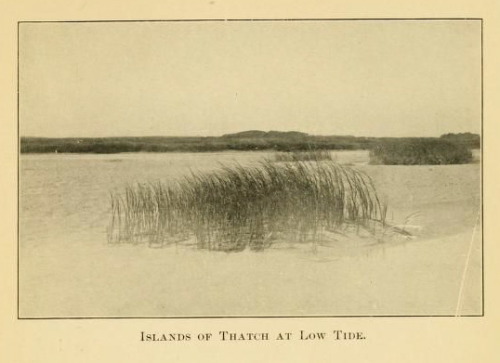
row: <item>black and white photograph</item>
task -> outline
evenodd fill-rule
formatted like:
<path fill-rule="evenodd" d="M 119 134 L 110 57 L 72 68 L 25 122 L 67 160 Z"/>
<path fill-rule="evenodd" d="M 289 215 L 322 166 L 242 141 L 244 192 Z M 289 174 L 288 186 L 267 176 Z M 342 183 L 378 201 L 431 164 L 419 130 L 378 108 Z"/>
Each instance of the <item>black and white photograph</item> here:
<path fill-rule="evenodd" d="M 483 317 L 482 130 L 482 19 L 330 19 L 216 19 L 117 21 L 23 21 L 18 24 L 18 126 L 19 130 L 18 177 L 18 319 L 111 318 L 382 317 Z"/>

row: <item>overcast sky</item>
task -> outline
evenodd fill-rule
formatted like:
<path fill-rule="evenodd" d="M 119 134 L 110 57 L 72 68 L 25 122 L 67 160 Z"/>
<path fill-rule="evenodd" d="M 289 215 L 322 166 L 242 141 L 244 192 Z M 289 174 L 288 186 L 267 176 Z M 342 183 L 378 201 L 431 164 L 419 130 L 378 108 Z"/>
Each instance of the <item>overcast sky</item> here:
<path fill-rule="evenodd" d="M 170 135 L 215 135 L 252 129 L 269 130 L 294 130 L 320 135 L 393 136 L 436 136 L 449 132 L 479 132 L 481 112 L 481 48 L 480 21 L 313 21 L 233 22 L 216 22 L 53 23 L 24 23 L 20 25 L 20 127 L 22 136 L 73 137 Z"/>

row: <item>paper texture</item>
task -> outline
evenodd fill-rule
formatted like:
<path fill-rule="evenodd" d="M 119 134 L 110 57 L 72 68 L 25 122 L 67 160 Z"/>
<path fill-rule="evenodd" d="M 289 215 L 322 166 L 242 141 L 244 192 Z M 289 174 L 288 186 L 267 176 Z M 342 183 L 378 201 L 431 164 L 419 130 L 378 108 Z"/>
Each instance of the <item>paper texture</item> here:
<path fill-rule="evenodd" d="M 2 214 L 1 345 L 7 362 L 118 361 L 329 361 L 335 359 L 358 361 L 496 361 L 494 342 L 499 321 L 496 259 L 496 190 L 495 143 L 488 135 L 495 135 L 498 27 L 498 6 L 489 2 L 464 2 L 435 5 L 326 3 L 308 4 L 206 2 L 198 5 L 174 2 L 133 5 L 71 1 L 44 7 L 27 1 L 3 6 L 1 22 L 2 106 Z M 248 166 L 284 150 L 226 152 L 225 147 L 247 147 L 254 139 L 233 134 L 250 130 L 300 131 L 319 138 L 304 136 L 311 144 L 328 135 L 352 135 L 373 140 L 382 137 L 428 137 L 469 132 L 481 135 L 481 150 L 474 150 L 472 163 L 446 166 L 370 165 L 368 150 L 332 151 L 333 159 L 348 171 L 352 167 L 370 174 L 381 196 L 389 199 L 387 222 L 393 226 L 388 247 L 373 246 L 365 235 L 343 228 L 342 234 L 319 228 L 311 249 L 286 245 L 291 229 L 303 230 L 310 216 L 283 209 L 280 213 L 298 219 L 300 226 L 285 224 L 287 231 L 264 224 L 262 244 L 253 231 L 241 253 L 220 245 L 200 244 L 200 231 L 192 226 L 192 237 L 176 247 L 155 243 L 114 245 L 105 242 L 123 238 L 124 229 L 108 222 L 115 210 L 107 197 L 136 182 L 173 181 L 198 171 L 210 175 L 220 163 Z M 197 154 L 183 140 L 172 153 L 67 153 L 68 148 L 103 147 L 95 137 L 169 136 L 214 137 L 190 142 L 215 150 Z M 54 147 L 45 139 L 20 142 L 20 137 L 72 138 L 70 144 L 59 144 L 48 153 L 35 148 Z M 256 231 L 249 213 L 240 228 Z M 255 252 L 272 239 L 274 248 Z M 130 147 L 131 140 L 122 141 L 112 147 Z M 376 223 L 370 229 L 382 242 Z M 367 140 L 351 139 L 357 148 Z M 281 160 L 272 164 L 280 173 Z"/>

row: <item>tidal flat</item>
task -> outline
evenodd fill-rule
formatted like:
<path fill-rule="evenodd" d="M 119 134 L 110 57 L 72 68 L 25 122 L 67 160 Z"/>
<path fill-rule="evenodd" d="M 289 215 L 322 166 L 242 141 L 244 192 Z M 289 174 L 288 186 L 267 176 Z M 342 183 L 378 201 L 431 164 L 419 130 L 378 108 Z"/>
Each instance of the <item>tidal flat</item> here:
<path fill-rule="evenodd" d="M 213 251 L 176 243 L 156 249 L 143 244 L 109 244 L 106 236 L 111 210 L 109 192 L 119 192 L 136 183 L 175 182 L 193 173 L 210 173 L 226 165 L 256 166 L 262 159 L 274 157 L 274 152 L 160 153 L 86 154 L 22 154 L 20 160 L 19 317 L 178 317 L 223 316 L 298 316 L 481 315 L 482 300 L 480 164 L 446 165 L 369 165 L 368 151 L 331 151 L 332 159 L 342 165 L 348 165 L 369 175 L 381 197 L 388 204 L 387 221 L 410 232 L 410 237 L 379 242 L 367 235 L 359 234 L 356 238 L 339 234 L 326 246 L 314 249 L 308 244 L 289 244 L 284 241 L 262 251 L 245 250 L 237 253 Z"/>

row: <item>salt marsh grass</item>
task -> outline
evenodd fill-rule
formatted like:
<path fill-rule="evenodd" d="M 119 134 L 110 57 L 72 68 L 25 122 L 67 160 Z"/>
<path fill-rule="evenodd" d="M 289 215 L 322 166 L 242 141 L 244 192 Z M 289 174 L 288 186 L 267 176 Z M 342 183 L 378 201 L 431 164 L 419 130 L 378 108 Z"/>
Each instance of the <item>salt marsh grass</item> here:
<path fill-rule="evenodd" d="M 174 183 L 159 183 L 130 185 L 121 193 L 111 193 L 112 216 L 108 232 L 109 241 L 114 243 L 131 242 L 161 246 L 182 241 L 194 241 L 198 247 L 211 250 L 240 251 L 245 249 L 260 250 L 267 248 L 277 241 L 316 242 L 319 233 L 326 231 L 334 232 L 360 229 L 372 231 L 385 226 L 386 206 L 379 198 L 370 177 L 361 171 L 329 161 L 316 162 L 302 161 L 279 163 L 267 159 L 254 166 L 223 166 L 219 170 L 209 173 L 192 174 Z"/>
<path fill-rule="evenodd" d="M 331 153 L 327 150 L 314 150 L 310 151 L 300 151 L 281 153 L 277 153 L 275 156 L 275 161 L 282 162 L 307 161 L 314 161 L 333 160 Z"/>
<path fill-rule="evenodd" d="M 412 139 L 406 140 L 389 141 L 380 143 L 370 151 L 370 164 L 398 165 L 428 165 L 451 164 L 461 164 L 470 163 L 473 157 L 472 152 L 466 144 L 448 141 L 440 139 Z"/>

